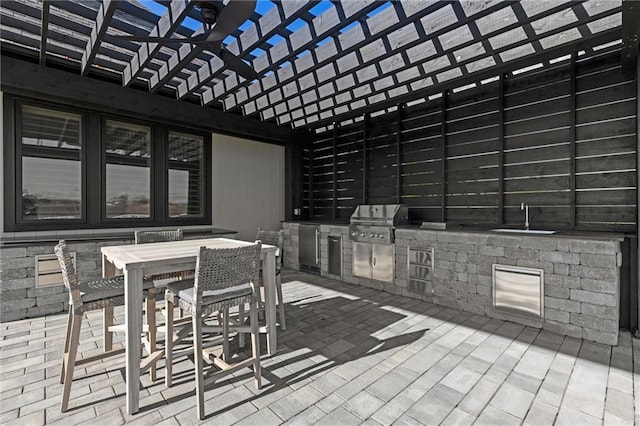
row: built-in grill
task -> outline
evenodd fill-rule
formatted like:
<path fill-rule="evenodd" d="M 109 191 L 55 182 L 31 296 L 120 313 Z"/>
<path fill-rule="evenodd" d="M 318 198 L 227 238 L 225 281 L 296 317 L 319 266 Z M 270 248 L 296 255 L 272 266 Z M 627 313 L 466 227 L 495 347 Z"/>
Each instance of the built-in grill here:
<path fill-rule="evenodd" d="M 396 226 L 408 223 L 408 207 L 404 205 L 359 205 L 351 216 L 349 230 L 352 242 L 353 275 L 385 282 L 393 282 L 394 276 L 394 230 Z"/>
<path fill-rule="evenodd" d="M 350 219 L 350 237 L 352 241 L 382 244 L 392 244 L 394 241 L 394 228 L 399 225 L 408 224 L 408 209 L 407 205 L 391 204 L 386 205 L 363 205 L 357 206 Z"/>

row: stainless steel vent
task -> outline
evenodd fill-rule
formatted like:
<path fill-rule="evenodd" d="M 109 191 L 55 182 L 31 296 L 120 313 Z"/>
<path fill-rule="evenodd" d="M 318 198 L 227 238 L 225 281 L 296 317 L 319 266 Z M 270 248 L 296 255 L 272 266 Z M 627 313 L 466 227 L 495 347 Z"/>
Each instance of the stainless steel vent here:
<path fill-rule="evenodd" d="M 543 285 L 544 279 L 544 274 L 543 270 L 505 265 L 493 264 L 493 304 L 494 310 L 507 313 L 525 316 L 542 320 L 544 309 L 543 303 L 544 299 Z"/>

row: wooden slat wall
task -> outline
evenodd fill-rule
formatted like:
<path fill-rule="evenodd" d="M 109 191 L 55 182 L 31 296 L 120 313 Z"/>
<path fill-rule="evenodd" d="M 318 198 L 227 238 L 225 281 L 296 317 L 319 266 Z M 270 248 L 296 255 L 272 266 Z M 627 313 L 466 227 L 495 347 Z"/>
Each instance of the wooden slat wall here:
<path fill-rule="evenodd" d="M 399 201 L 410 206 L 410 219 L 414 222 L 445 220 L 450 223 L 488 225 L 519 225 L 524 223 L 524 214 L 520 209 L 521 203 L 529 203 L 531 227 L 539 228 L 635 231 L 637 196 L 635 82 L 621 73 L 619 50 L 585 58 L 581 57 L 518 75 L 503 76 L 502 80 L 454 93 L 443 93 L 441 97 L 368 119 L 321 134 L 313 145 L 313 195 L 311 217 L 347 219 L 358 204 L 387 204 Z"/>

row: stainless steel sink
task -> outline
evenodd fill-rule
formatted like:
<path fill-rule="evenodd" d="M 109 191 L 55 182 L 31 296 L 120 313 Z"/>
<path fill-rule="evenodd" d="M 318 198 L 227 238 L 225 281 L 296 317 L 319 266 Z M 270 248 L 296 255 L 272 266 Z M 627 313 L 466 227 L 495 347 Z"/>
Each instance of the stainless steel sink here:
<path fill-rule="evenodd" d="M 555 234 L 556 231 L 550 230 L 538 230 L 528 229 L 530 230 L 524 229 L 492 229 L 493 232 L 505 233 L 522 234 L 529 234 L 548 235 Z"/>

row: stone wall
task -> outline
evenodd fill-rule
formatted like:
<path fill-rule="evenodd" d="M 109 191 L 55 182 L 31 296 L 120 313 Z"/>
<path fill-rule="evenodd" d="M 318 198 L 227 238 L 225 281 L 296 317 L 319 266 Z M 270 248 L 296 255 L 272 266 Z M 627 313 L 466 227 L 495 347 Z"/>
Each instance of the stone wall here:
<path fill-rule="evenodd" d="M 616 346 L 618 340 L 619 318 L 619 268 L 622 257 L 620 241 L 583 239 L 577 237 L 514 235 L 505 236 L 484 233 L 414 230 L 397 230 L 396 235 L 396 279 L 394 285 L 401 288 L 404 295 L 463 310 L 542 328 L 562 334 Z M 495 311 L 492 302 L 492 264 L 512 265 L 544 270 L 544 317 L 542 321 Z M 431 247 L 435 248 L 434 283 L 434 294 L 415 294 L 408 290 L 406 253 L 408 247 Z"/>
<path fill-rule="evenodd" d="M 67 310 L 68 300 L 68 293 L 63 284 L 36 288 L 35 279 L 35 256 L 47 254 L 54 254 L 54 248 L 58 241 L 34 243 L 17 243 L 0 247 L 0 322 L 4 322 L 62 312 Z M 132 244 L 133 238 L 73 242 L 71 239 L 68 243 L 69 250 L 76 253 L 76 267 L 78 279 L 83 280 L 99 278 L 102 274 L 102 267 L 100 249 L 104 246 Z M 202 238 L 205 234 L 190 234 L 184 237 L 188 239 Z M 233 238 L 233 233 L 225 236 Z"/>
<path fill-rule="evenodd" d="M 616 346 L 618 340 L 620 267 L 622 257 L 620 241 L 563 236 L 499 235 L 492 233 L 396 229 L 395 254 L 395 280 L 393 284 L 352 276 L 352 246 L 346 226 L 321 225 L 321 275 L 347 282 L 491 317 L 499 318 L 575 337 Z M 492 289 L 492 264 L 512 265 L 544 270 L 544 320 L 539 320 L 493 310 Z M 420 293 L 410 289 L 408 277 L 408 247 L 417 248 L 434 248 L 433 292 Z M 343 276 L 336 276 L 328 274 L 328 236 L 342 236 Z M 285 267 L 298 269 L 297 223 L 285 223 Z"/>

